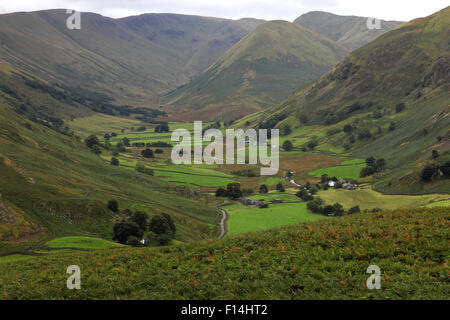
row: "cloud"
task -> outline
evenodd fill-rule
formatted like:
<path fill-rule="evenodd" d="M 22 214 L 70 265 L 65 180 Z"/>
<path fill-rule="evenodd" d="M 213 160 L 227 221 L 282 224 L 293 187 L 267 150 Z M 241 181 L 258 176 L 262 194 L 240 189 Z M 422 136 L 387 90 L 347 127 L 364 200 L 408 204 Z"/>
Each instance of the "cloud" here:
<path fill-rule="evenodd" d="M 319 10 L 344 15 L 355 15 L 380 18 L 390 20 L 409 20 L 428 15 L 448 6 L 448 0 L 435 0 L 431 1 L 415 0 L 402 0 L 398 1 L 386 0 L 371 0 L 367 1 L 355 0 L 231 0 L 224 1 L 208 0 L 100 0 L 93 1 L 85 0 L 17 0 L 15 1 L 3 1 L 0 5 L 0 13 L 7 13 L 21 11 L 30 11 L 60 8 L 67 8 L 98 13 L 115 18 L 146 13 L 174 13 L 221 17 L 236 19 L 244 17 L 262 18 L 267 20 L 282 19 L 291 21 L 306 12 Z"/>

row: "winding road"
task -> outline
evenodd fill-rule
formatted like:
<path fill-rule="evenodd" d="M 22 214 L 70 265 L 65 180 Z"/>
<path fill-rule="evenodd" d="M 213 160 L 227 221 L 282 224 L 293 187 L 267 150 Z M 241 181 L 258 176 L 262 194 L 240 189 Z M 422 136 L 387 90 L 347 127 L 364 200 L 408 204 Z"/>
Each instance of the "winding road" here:
<path fill-rule="evenodd" d="M 227 215 L 226 211 L 221 208 L 217 208 L 221 211 L 222 215 L 222 218 L 220 223 L 221 231 L 220 235 L 219 235 L 218 239 L 220 239 L 224 237 L 226 233 L 226 223 Z"/>

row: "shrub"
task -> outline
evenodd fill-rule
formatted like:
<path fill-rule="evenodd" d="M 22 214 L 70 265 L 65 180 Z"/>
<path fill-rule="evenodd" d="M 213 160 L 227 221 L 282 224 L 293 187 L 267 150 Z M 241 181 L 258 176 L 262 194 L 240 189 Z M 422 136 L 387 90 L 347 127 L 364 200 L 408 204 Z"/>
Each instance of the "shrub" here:
<path fill-rule="evenodd" d="M 153 176 L 154 174 L 154 170 L 145 166 L 145 164 L 141 162 L 138 162 L 136 165 L 135 170 L 138 172 L 149 175 Z"/>
<path fill-rule="evenodd" d="M 132 236 L 129 236 L 126 242 L 127 245 L 135 247 L 139 247 L 143 246 L 140 240 L 140 239 L 135 236 L 131 235 Z"/>
<path fill-rule="evenodd" d="M 120 164 L 118 159 L 114 157 L 112 157 L 110 163 L 111 165 L 115 166 L 119 166 Z"/>
<path fill-rule="evenodd" d="M 348 214 L 360 213 L 361 211 L 359 206 L 358 205 L 351 208 L 348 210 Z"/>
<path fill-rule="evenodd" d="M 396 113 L 398 113 L 402 112 L 405 108 L 405 104 L 404 103 L 400 103 L 396 105 Z"/>
<path fill-rule="evenodd" d="M 85 139 L 85 143 L 87 147 L 92 149 L 95 145 L 100 145 L 100 142 L 97 136 L 95 135 L 91 135 Z"/>
<path fill-rule="evenodd" d="M 226 189 L 222 188 L 218 188 L 216 191 L 215 196 L 218 197 L 228 197 L 228 194 Z"/>
<path fill-rule="evenodd" d="M 292 151 L 294 146 L 293 145 L 291 141 L 289 140 L 285 140 L 282 145 L 282 148 L 286 151 Z"/>
<path fill-rule="evenodd" d="M 144 149 L 141 153 L 142 156 L 146 158 L 154 158 L 154 155 L 152 150 L 147 148 L 148 149 Z"/>
<path fill-rule="evenodd" d="M 437 173 L 438 169 L 436 166 L 432 165 L 427 165 L 422 169 L 421 176 L 421 180 L 425 182 L 430 182 L 432 179 Z"/>
<path fill-rule="evenodd" d="M 268 187 L 264 184 L 262 185 L 261 185 L 259 189 L 259 193 L 268 193 Z"/>
<path fill-rule="evenodd" d="M 280 192 L 285 192 L 285 189 L 282 183 L 281 182 L 276 185 L 276 190 Z"/>
<path fill-rule="evenodd" d="M 231 199 L 237 199 L 241 197 L 242 197 L 242 192 L 240 189 L 240 184 L 238 183 L 229 183 L 227 186 L 227 196 Z"/>
<path fill-rule="evenodd" d="M 323 212 L 323 205 L 324 203 L 322 199 L 318 197 L 315 197 L 313 200 L 308 202 L 307 205 L 307 209 L 314 213 L 322 214 Z"/>
<path fill-rule="evenodd" d="M 109 202 L 108 200 L 107 208 L 113 212 L 117 213 L 119 209 L 119 205 L 117 201 L 115 200 L 110 200 Z"/>

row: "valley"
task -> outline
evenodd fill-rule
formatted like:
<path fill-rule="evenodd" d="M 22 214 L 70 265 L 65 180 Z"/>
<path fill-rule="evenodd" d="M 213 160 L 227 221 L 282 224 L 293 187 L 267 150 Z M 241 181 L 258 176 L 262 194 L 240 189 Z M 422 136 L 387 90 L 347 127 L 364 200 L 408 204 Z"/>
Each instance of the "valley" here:
<path fill-rule="evenodd" d="M 429 16 L 406 22 L 382 21 L 384 29 L 367 31 L 364 17 L 339 16 L 317 11 L 302 15 L 293 22 L 247 18 L 237 20 L 174 14 L 146 14 L 117 19 L 84 12 L 83 29 L 72 32 L 64 28 L 64 9 L 0 15 L 0 299 L 442 299 L 448 299 L 448 230 L 450 219 L 450 6 Z M 224 135 L 231 129 L 279 130 L 279 146 L 273 134 L 267 139 L 271 156 L 279 157 L 279 169 L 275 175 L 260 175 L 269 165 L 248 164 L 249 150 L 262 148 L 260 142 L 233 145 L 234 155 L 245 155 L 246 164 L 176 164 L 172 157 L 174 130 L 181 129 L 194 134 L 194 121 L 204 121 L 202 130 L 217 129 Z M 376 264 L 383 268 L 383 290 L 368 291 L 365 283 L 367 266 Z M 66 268 L 70 265 L 83 266 L 83 290 L 66 290 Z M 210 144 L 203 139 L 202 149 Z"/>

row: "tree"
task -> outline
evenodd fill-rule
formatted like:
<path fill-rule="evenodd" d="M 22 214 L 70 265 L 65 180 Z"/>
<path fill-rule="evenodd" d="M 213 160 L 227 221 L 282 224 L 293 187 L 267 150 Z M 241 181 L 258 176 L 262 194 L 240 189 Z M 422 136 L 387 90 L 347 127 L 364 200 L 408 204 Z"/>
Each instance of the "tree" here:
<path fill-rule="evenodd" d="M 264 184 L 262 184 L 259 189 L 259 193 L 268 193 L 268 187 Z"/>
<path fill-rule="evenodd" d="M 109 202 L 108 200 L 107 208 L 113 212 L 117 213 L 119 209 L 119 205 L 117 201 L 115 200 L 110 200 Z"/>
<path fill-rule="evenodd" d="M 140 240 L 140 239 L 135 236 L 131 235 L 132 236 L 129 236 L 126 242 L 127 245 L 135 247 L 141 247 L 142 245 L 141 241 Z"/>
<path fill-rule="evenodd" d="M 282 148 L 286 151 L 292 151 L 293 149 L 293 145 L 291 141 L 289 140 L 285 140 L 282 145 Z"/>
<path fill-rule="evenodd" d="M 378 172 L 382 172 L 380 171 L 384 170 L 385 166 L 386 166 L 386 162 L 384 158 L 381 158 L 376 160 L 376 171 Z"/>
<path fill-rule="evenodd" d="M 318 141 L 315 139 L 310 141 L 305 145 L 311 150 L 314 150 L 317 145 L 318 147 Z"/>
<path fill-rule="evenodd" d="M 119 166 L 119 164 L 120 164 L 118 159 L 114 157 L 112 157 L 111 160 L 110 164 L 115 166 Z"/>
<path fill-rule="evenodd" d="M 361 178 L 369 176 L 375 173 L 375 171 L 373 167 L 365 167 L 361 170 L 360 175 Z"/>
<path fill-rule="evenodd" d="M 92 149 L 94 145 L 100 145 L 100 142 L 97 136 L 95 135 L 91 135 L 85 139 L 85 143 L 87 147 Z"/>
<path fill-rule="evenodd" d="M 400 103 L 396 105 L 396 113 L 398 113 L 402 112 L 405 108 L 405 104 L 404 103 Z"/>
<path fill-rule="evenodd" d="M 389 126 L 389 130 L 388 128 L 389 131 L 394 131 L 396 128 L 396 123 L 395 122 L 391 122 Z"/>
<path fill-rule="evenodd" d="M 154 174 L 154 170 L 145 166 L 145 164 L 141 162 L 138 162 L 136 165 L 135 170 L 138 172 L 149 175 L 153 176 Z"/>
<path fill-rule="evenodd" d="M 227 186 L 227 196 L 231 199 L 237 199 L 242 197 L 242 192 L 240 188 L 240 184 L 238 183 L 229 183 Z"/>
<path fill-rule="evenodd" d="M 130 140 L 126 137 L 125 136 L 122 140 L 122 142 L 125 147 L 130 147 Z"/>
<path fill-rule="evenodd" d="M 135 238 L 141 239 L 143 235 L 143 233 L 140 229 L 135 223 L 129 222 L 119 222 L 114 225 L 113 230 L 114 235 L 113 239 L 119 242 L 119 243 L 126 244 L 129 237 L 132 236 L 137 237 Z"/>
<path fill-rule="evenodd" d="M 291 132 L 292 134 L 292 130 L 290 125 L 286 124 L 282 129 L 282 135 L 285 136 L 290 134 Z"/>
<path fill-rule="evenodd" d="M 218 197 L 228 197 L 228 194 L 226 189 L 222 188 L 218 188 L 216 191 L 215 196 Z"/>
<path fill-rule="evenodd" d="M 439 168 L 446 177 L 450 176 L 450 161 L 447 162 L 439 167 Z"/>
<path fill-rule="evenodd" d="M 167 220 L 171 231 L 173 235 L 174 237 L 176 233 L 176 227 L 174 222 L 172 218 L 169 214 L 164 213 L 160 214 Z"/>
<path fill-rule="evenodd" d="M 285 192 L 285 189 L 282 183 L 281 182 L 276 185 L 276 190 L 280 192 Z"/>
<path fill-rule="evenodd" d="M 368 139 L 372 137 L 372 135 L 369 129 L 365 128 L 363 128 L 358 134 L 358 139 L 362 140 L 364 139 Z"/>
<path fill-rule="evenodd" d="M 148 148 L 147 148 L 145 149 L 141 152 L 141 155 L 146 158 L 154 158 L 154 155 L 152 150 Z"/>
<path fill-rule="evenodd" d="M 328 175 L 326 174 L 322 174 L 321 179 L 321 183 L 327 183 L 330 179 Z"/>
<path fill-rule="evenodd" d="M 297 197 L 301 198 L 305 202 L 313 200 L 315 198 L 311 195 L 310 195 L 308 191 L 302 188 L 296 194 Z"/>
<path fill-rule="evenodd" d="M 434 176 L 435 175 L 437 174 L 437 167 L 433 165 L 427 165 L 422 169 L 421 176 L 422 181 L 426 182 L 430 182 Z"/>
<path fill-rule="evenodd" d="M 323 213 L 323 203 L 324 203 L 322 199 L 318 197 L 315 197 L 313 200 L 308 202 L 307 205 L 307 209 L 314 213 L 319 213 L 319 214 Z"/>
<path fill-rule="evenodd" d="M 432 157 L 433 159 L 437 159 L 439 157 L 439 153 L 438 150 L 432 150 Z"/>
<path fill-rule="evenodd" d="M 171 217 L 167 214 L 164 213 L 159 215 L 154 216 L 150 221 L 149 226 L 149 231 L 150 231 L 148 239 L 151 241 L 157 241 L 161 245 L 169 243 L 174 237 L 176 232 L 176 228 L 174 223 Z"/>
<path fill-rule="evenodd" d="M 101 150 L 99 146 L 100 145 L 93 145 L 91 149 L 93 153 L 95 153 L 97 155 L 101 154 L 102 151 Z"/>
<path fill-rule="evenodd" d="M 350 133 L 354 130 L 353 129 L 352 125 L 348 124 L 344 126 L 343 131 L 346 133 Z"/>
<path fill-rule="evenodd" d="M 164 234 L 168 234 L 172 233 L 169 222 L 167 220 L 164 216 L 160 215 L 156 215 L 151 218 L 151 219 L 148 226 L 149 231 L 150 231 L 158 235 Z"/>
<path fill-rule="evenodd" d="M 302 125 L 303 124 L 307 124 L 308 122 L 308 117 L 306 115 L 302 114 L 303 115 L 300 115 L 299 119 Z"/>
<path fill-rule="evenodd" d="M 361 211 L 359 206 L 357 206 L 359 205 L 355 206 L 349 209 L 348 214 L 360 213 Z"/>
<path fill-rule="evenodd" d="M 147 230 L 148 224 L 148 217 L 146 213 L 145 212 L 137 211 L 131 217 L 131 221 L 138 225 L 140 229 L 144 231 Z"/>

